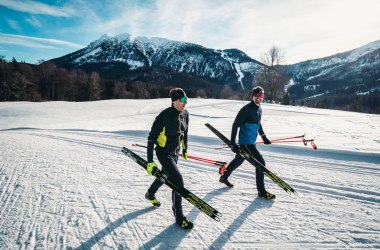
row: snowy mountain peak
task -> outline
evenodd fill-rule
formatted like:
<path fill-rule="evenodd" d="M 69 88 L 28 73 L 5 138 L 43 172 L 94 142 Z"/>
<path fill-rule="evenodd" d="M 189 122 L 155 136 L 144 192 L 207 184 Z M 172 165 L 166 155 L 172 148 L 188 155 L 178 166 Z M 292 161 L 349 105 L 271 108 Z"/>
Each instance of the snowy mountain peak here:
<path fill-rule="evenodd" d="M 239 85 L 243 88 L 251 86 L 252 79 L 259 67 L 259 63 L 255 60 L 249 57 L 243 52 L 237 49 L 217 50 L 207 48 L 197 44 L 175 41 L 157 37 L 136 36 L 126 33 L 111 37 L 104 35 L 86 47 L 71 54 L 52 60 L 59 65 L 70 65 L 73 67 L 86 68 L 90 65 L 101 65 L 107 63 L 107 72 L 113 67 L 123 68 L 129 72 L 138 69 L 145 69 L 155 67 L 169 68 L 177 72 L 189 74 L 199 77 L 218 84 Z M 121 75 L 126 75 L 126 72 L 122 72 Z"/>
<path fill-rule="evenodd" d="M 349 51 L 349 55 L 348 57 L 349 61 L 354 61 L 363 56 L 367 54 L 371 53 L 376 50 L 380 48 L 380 40 L 379 40 L 367 44 L 363 46 L 353 50 Z"/>
<path fill-rule="evenodd" d="M 292 79 L 288 91 L 291 97 L 295 99 L 313 98 L 321 96 L 325 94 L 334 93 L 344 93 L 354 95 L 362 93 L 371 93 L 380 89 L 380 82 L 376 80 L 380 78 L 380 40 L 366 44 L 366 45 L 349 51 L 318 59 L 310 60 L 287 66 L 287 72 Z"/>

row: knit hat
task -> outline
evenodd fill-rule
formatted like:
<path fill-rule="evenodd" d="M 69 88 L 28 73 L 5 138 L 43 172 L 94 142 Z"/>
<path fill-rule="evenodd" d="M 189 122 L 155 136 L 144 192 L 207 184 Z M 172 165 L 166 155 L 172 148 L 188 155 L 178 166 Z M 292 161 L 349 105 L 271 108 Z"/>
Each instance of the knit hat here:
<path fill-rule="evenodd" d="M 172 90 L 171 88 L 169 95 L 172 101 L 173 102 L 183 97 L 187 97 L 186 94 L 182 88 L 173 88 Z"/>
<path fill-rule="evenodd" d="M 257 86 L 253 88 L 252 91 L 252 97 L 257 94 L 264 94 L 264 90 L 261 86 Z"/>

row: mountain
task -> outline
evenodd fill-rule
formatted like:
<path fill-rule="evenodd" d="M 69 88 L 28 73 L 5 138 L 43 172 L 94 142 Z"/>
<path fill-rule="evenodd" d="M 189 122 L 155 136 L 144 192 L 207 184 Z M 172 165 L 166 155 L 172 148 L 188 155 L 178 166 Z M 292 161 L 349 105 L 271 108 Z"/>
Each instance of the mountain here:
<path fill-rule="evenodd" d="M 104 35 L 99 39 L 93 42 L 86 47 L 70 54 L 51 60 L 59 66 L 70 68 L 81 68 L 87 71 L 95 70 L 105 77 L 116 79 L 139 80 L 144 77 L 145 82 L 154 79 L 156 82 L 165 81 L 167 77 L 172 78 L 179 74 L 185 74 L 193 76 L 195 80 L 202 80 L 224 85 L 225 84 L 237 87 L 247 88 L 251 87 L 252 80 L 261 63 L 251 58 L 241 51 L 237 49 L 233 49 L 219 50 L 207 48 L 196 44 L 183 42 L 174 41 L 156 37 L 150 38 L 140 36 L 136 37 L 129 34 L 121 34 L 114 37 Z M 157 75 L 162 78 L 157 81 Z"/>
<path fill-rule="evenodd" d="M 293 99 L 312 99 L 328 94 L 345 93 L 349 94 L 362 95 L 369 94 L 380 90 L 380 40 L 379 40 L 356 49 L 351 50 L 346 52 L 323 58 L 310 60 L 286 66 L 286 71 L 291 79 L 290 83 L 287 88 L 289 96 Z"/>
<path fill-rule="evenodd" d="M 67 68 L 79 68 L 88 72 L 97 71 L 104 79 L 122 80 L 129 82 L 137 82 L 154 83 L 164 86 L 176 86 L 194 90 L 203 89 L 219 89 L 225 85 L 229 85 L 234 89 L 241 88 L 250 90 L 255 75 L 260 68 L 265 65 L 251 58 L 238 49 L 232 49 L 218 50 L 191 43 L 175 41 L 156 37 L 151 38 L 140 36 L 135 37 L 129 34 L 121 34 L 114 37 L 104 35 L 84 48 L 70 54 L 52 60 L 57 66 Z M 380 81 L 380 40 L 353 50 L 322 58 L 310 60 L 282 67 L 291 80 L 286 87 L 289 99 L 305 105 L 327 108 L 336 108 L 379 113 Z"/>

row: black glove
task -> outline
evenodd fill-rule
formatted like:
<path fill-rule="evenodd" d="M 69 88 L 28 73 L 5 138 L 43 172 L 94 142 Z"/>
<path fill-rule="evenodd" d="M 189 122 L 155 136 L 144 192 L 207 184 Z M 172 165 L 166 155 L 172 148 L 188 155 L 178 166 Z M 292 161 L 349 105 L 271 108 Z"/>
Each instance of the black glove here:
<path fill-rule="evenodd" d="M 239 153 L 240 150 L 240 146 L 236 144 L 232 144 L 231 146 L 231 150 L 235 153 Z"/>
<path fill-rule="evenodd" d="M 182 152 L 182 156 L 181 157 L 186 160 L 188 160 L 188 156 L 187 149 L 183 149 Z"/>
<path fill-rule="evenodd" d="M 264 143 L 265 144 L 271 144 L 271 141 L 265 136 L 267 135 L 263 135 L 261 136 Z"/>

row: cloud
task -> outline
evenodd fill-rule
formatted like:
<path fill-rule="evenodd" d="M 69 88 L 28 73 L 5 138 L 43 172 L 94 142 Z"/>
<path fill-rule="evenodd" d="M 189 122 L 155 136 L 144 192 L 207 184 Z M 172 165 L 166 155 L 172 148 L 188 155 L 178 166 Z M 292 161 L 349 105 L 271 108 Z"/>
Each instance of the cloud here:
<path fill-rule="evenodd" d="M 19 22 L 17 22 L 13 20 L 8 20 L 10 19 L 6 20 L 10 27 L 15 30 L 21 32 L 21 29 L 18 23 Z"/>
<path fill-rule="evenodd" d="M 42 28 L 43 26 L 41 22 L 34 16 L 32 16 L 30 17 L 25 19 L 27 23 L 28 23 L 34 27 L 37 28 Z"/>
<path fill-rule="evenodd" d="M 0 6 L 3 6 L 13 10 L 24 12 L 32 14 L 38 14 L 54 16 L 70 17 L 71 16 L 75 13 L 75 10 L 71 8 L 65 7 L 61 7 L 51 6 L 43 3 L 27 0 L 22 1 L 20 0 L 1 0 L 0 2 Z"/>
<path fill-rule="evenodd" d="M 214 0 L 127 0 L 99 1 L 75 0 L 53 1 L 63 3 L 61 7 L 54 6 L 29 0 L 0 0 L 0 5 L 15 10 L 33 14 L 22 20 L 9 24 L 17 31 L 17 24 L 21 27 L 23 21 L 42 31 L 50 37 L 56 37 L 58 33 L 66 40 L 74 40 L 83 43 L 89 43 L 105 34 L 113 36 L 123 33 L 129 33 L 136 36 L 159 37 L 180 41 L 195 43 L 210 48 L 221 49 L 236 48 L 243 51 L 253 58 L 257 59 L 273 45 L 285 51 L 287 62 L 296 62 L 301 60 L 326 56 L 358 47 L 368 42 L 379 39 L 380 29 L 380 19 L 378 13 L 380 6 L 380 0 L 334 0 L 314 1 L 292 0 L 283 1 L 273 0 L 240 0 L 236 1 Z M 46 40 L 34 40 L 29 38 L 13 37 L 6 36 L 6 41 L 31 46 L 62 46 Z M 54 17 L 67 17 L 64 23 Z M 49 15 L 53 17 L 45 18 L 37 15 Z"/>
<path fill-rule="evenodd" d="M 59 49 L 63 47 L 79 49 L 85 47 L 82 45 L 78 44 L 60 40 L 34 37 L 17 35 L 8 34 L 0 33 L 0 44 L 11 44 L 35 48 Z"/>

